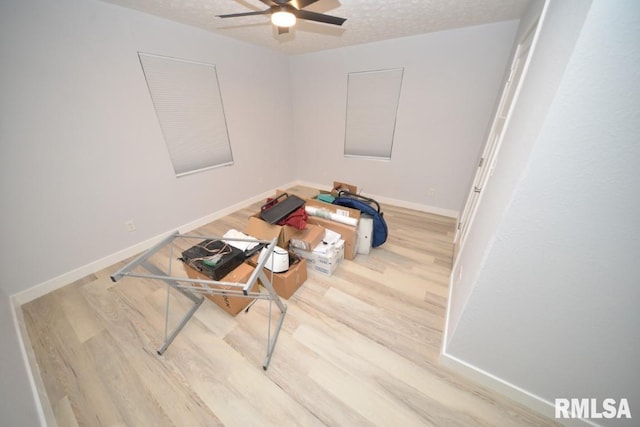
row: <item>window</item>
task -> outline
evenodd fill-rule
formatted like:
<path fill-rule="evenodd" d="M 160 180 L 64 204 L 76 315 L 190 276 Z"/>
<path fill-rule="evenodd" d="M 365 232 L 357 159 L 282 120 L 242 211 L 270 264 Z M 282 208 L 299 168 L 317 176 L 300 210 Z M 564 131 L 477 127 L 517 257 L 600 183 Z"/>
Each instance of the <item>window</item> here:
<path fill-rule="evenodd" d="M 390 160 L 403 72 L 403 68 L 397 69 L 362 72 L 349 73 L 348 78 L 345 145 L 344 152 L 345 157 L 364 157 Z"/>
<path fill-rule="evenodd" d="M 211 65 L 148 54 L 139 53 L 139 57 L 162 132 L 177 177 L 233 163 L 233 158 L 229 140 L 221 95 L 215 66 Z"/>

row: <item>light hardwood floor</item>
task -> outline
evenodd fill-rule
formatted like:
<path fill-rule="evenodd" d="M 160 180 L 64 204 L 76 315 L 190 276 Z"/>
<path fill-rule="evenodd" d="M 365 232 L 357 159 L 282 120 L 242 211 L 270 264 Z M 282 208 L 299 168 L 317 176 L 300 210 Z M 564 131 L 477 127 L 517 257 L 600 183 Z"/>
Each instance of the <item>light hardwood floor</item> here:
<path fill-rule="evenodd" d="M 452 258 L 454 219 L 391 206 L 382 206 L 389 229 L 388 242 L 353 261 L 344 261 L 331 278 L 309 271 L 308 281 L 287 301 L 288 311 L 268 371 L 263 371 L 262 364 L 266 351 L 266 328 L 269 314 L 267 301 L 257 301 L 249 312 L 232 317 L 207 299 L 162 357 L 155 353 L 163 338 L 167 286 L 147 279 L 126 278 L 113 284 L 109 277 L 125 263 L 102 270 L 22 306 L 25 327 L 52 412 L 59 426 L 360 426 L 531 426 L 554 425 L 553 421 L 544 418 L 496 394 L 483 389 L 439 366 L 438 359 L 442 338 Z M 243 230 L 247 217 L 258 210 L 257 203 L 193 232 L 204 235 L 220 235 L 232 228 Z M 171 322 L 175 322 L 191 304 L 182 295 L 171 295 Z M 304 196 L 313 194 L 312 188 L 294 187 L 290 192 Z"/>

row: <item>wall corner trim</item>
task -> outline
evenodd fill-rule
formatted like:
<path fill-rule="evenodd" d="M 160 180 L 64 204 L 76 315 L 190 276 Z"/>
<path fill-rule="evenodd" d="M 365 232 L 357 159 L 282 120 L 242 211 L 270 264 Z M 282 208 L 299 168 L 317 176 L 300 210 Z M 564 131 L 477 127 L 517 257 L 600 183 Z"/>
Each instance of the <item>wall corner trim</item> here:
<path fill-rule="evenodd" d="M 26 372 L 32 393 L 40 425 L 44 427 L 48 426 L 55 427 L 56 423 L 44 385 L 41 378 L 38 366 L 31 348 L 30 339 L 22 315 L 22 311 L 14 296 L 9 296 L 11 314 L 17 338 L 19 343 L 20 351 L 25 367 Z"/>

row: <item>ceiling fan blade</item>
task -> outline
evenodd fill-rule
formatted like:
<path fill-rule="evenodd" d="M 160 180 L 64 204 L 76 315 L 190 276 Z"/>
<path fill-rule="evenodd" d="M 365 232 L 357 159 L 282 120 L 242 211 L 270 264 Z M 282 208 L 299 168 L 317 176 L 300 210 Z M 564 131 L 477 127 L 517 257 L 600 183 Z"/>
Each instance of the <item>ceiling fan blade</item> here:
<path fill-rule="evenodd" d="M 293 6 L 297 9 L 302 9 L 312 4 L 317 2 L 319 0 L 291 0 L 290 3 Z"/>
<path fill-rule="evenodd" d="M 289 33 L 289 27 L 277 27 L 278 33 L 278 35 L 287 34 Z"/>
<path fill-rule="evenodd" d="M 217 15 L 217 17 L 222 18 L 226 18 L 239 17 L 246 16 L 261 15 L 268 14 L 272 11 L 270 9 L 266 9 L 268 10 L 250 12 L 238 13 L 222 15 Z"/>
<path fill-rule="evenodd" d="M 271 7 L 272 6 L 276 6 L 280 3 L 278 3 L 272 0 L 259 0 L 266 5 Z"/>
<path fill-rule="evenodd" d="M 324 23 L 336 25 L 342 25 L 347 19 L 328 15 L 309 11 L 303 10 L 296 10 L 295 14 L 297 18 L 307 20 Z"/>

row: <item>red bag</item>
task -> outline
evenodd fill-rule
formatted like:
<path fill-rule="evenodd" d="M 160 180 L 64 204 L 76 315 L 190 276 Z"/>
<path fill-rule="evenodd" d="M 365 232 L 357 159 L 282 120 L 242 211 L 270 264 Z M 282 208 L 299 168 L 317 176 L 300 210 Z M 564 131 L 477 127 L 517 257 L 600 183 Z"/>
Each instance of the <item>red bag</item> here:
<path fill-rule="evenodd" d="M 284 219 L 279 222 L 278 221 L 278 225 L 289 225 L 300 230 L 305 229 L 307 223 L 308 215 L 304 207 L 299 208 Z"/>

